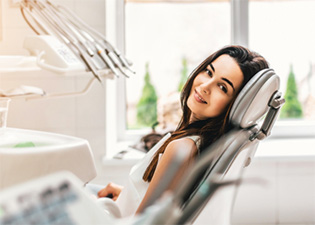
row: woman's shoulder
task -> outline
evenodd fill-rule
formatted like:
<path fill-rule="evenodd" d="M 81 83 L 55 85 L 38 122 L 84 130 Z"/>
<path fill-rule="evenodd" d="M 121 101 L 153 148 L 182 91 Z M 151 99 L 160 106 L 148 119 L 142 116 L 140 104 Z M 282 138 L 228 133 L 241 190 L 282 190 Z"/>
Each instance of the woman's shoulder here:
<path fill-rule="evenodd" d="M 200 136 L 196 135 L 192 135 L 190 136 L 183 137 L 177 140 L 180 141 L 184 143 L 190 144 L 194 144 L 197 148 L 198 150 L 200 146 L 200 140 L 201 142 Z"/>
<path fill-rule="evenodd" d="M 185 144 L 192 144 L 196 145 L 196 141 L 197 143 L 198 141 L 200 138 L 200 137 L 196 135 L 197 136 L 188 136 L 173 140 L 171 143 L 178 144 L 184 143 Z"/>
<path fill-rule="evenodd" d="M 191 153 L 193 155 L 197 153 L 198 149 L 197 145 L 194 139 L 193 139 L 189 137 L 184 137 L 182 138 L 181 138 L 171 141 L 168 145 L 165 151 L 172 152 L 174 153 L 178 151 L 184 152 L 182 151 L 187 151 Z"/>

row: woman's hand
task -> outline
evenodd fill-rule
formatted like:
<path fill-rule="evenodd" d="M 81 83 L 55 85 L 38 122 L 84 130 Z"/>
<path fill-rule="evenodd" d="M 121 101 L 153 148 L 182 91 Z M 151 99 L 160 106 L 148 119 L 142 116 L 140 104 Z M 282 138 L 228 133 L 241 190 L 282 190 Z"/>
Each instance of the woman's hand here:
<path fill-rule="evenodd" d="M 115 201 L 116 201 L 121 192 L 123 188 L 124 187 L 113 183 L 109 183 L 106 187 L 102 189 L 98 192 L 98 196 L 99 198 L 102 197 L 109 197 L 113 199 Z"/>

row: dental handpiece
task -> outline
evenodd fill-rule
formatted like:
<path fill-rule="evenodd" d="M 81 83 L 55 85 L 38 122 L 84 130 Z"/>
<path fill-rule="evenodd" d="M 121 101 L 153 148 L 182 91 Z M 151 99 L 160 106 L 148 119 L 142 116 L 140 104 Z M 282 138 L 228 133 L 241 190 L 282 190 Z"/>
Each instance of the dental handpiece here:
<path fill-rule="evenodd" d="M 101 51 L 105 53 L 103 54 L 106 55 L 106 59 L 108 59 L 114 67 L 117 66 L 117 67 L 121 73 L 125 76 L 129 78 L 129 76 L 125 71 L 118 58 L 113 52 L 109 50 L 105 44 L 104 45 L 103 40 L 98 40 L 98 44 L 96 44 L 98 47 L 104 49 Z"/>
<path fill-rule="evenodd" d="M 122 62 L 123 66 L 127 68 L 128 70 L 134 74 L 135 74 L 135 71 L 132 70 L 130 66 L 130 64 L 127 60 L 119 51 L 119 50 L 113 47 L 114 53 L 120 60 Z"/>
<path fill-rule="evenodd" d="M 102 48 L 97 44 L 95 46 L 97 50 L 97 52 L 101 57 L 107 65 L 117 77 L 119 77 L 119 73 L 110 59 Z"/>
<path fill-rule="evenodd" d="M 108 56 L 114 63 L 118 68 L 121 72 L 122 74 L 128 78 L 130 77 L 128 76 L 130 75 L 126 74 L 119 61 L 115 54 L 112 52 L 106 52 Z M 106 51 L 106 49 L 104 50 Z"/>
<path fill-rule="evenodd" d="M 100 74 L 99 74 L 97 69 L 93 63 L 93 62 L 90 61 L 90 57 L 86 55 L 88 54 L 86 53 L 85 53 L 77 43 L 72 43 L 78 50 L 80 53 L 80 55 L 82 59 L 86 64 L 88 68 L 91 71 L 98 81 L 102 83 L 100 76 Z"/>

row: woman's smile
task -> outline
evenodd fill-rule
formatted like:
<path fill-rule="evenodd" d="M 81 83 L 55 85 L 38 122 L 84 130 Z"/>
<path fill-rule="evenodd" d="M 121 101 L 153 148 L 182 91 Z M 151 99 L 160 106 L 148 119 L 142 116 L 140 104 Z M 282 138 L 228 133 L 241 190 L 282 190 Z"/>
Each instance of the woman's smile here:
<path fill-rule="evenodd" d="M 194 96 L 196 101 L 200 103 L 207 104 L 207 102 L 202 98 L 201 94 L 198 93 L 196 89 L 195 88 L 195 92 Z"/>

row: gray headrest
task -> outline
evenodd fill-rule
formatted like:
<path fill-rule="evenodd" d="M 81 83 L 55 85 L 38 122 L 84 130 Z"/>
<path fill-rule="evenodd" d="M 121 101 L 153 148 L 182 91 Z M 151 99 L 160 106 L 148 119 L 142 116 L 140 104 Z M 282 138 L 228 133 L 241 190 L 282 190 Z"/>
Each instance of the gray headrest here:
<path fill-rule="evenodd" d="M 279 76 L 275 74 L 274 70 L 270 69 L 263 69 L 253 76 L 243 88 L 236 99 L 232 106 L 229 119 L 233 125 L 243 127 L 241 128 L 246 128 L 256 124 L 267 111 L 268 109 L 268 104 L 270 99 L 273 95 L 279 88 L 280 82 Z"/>

